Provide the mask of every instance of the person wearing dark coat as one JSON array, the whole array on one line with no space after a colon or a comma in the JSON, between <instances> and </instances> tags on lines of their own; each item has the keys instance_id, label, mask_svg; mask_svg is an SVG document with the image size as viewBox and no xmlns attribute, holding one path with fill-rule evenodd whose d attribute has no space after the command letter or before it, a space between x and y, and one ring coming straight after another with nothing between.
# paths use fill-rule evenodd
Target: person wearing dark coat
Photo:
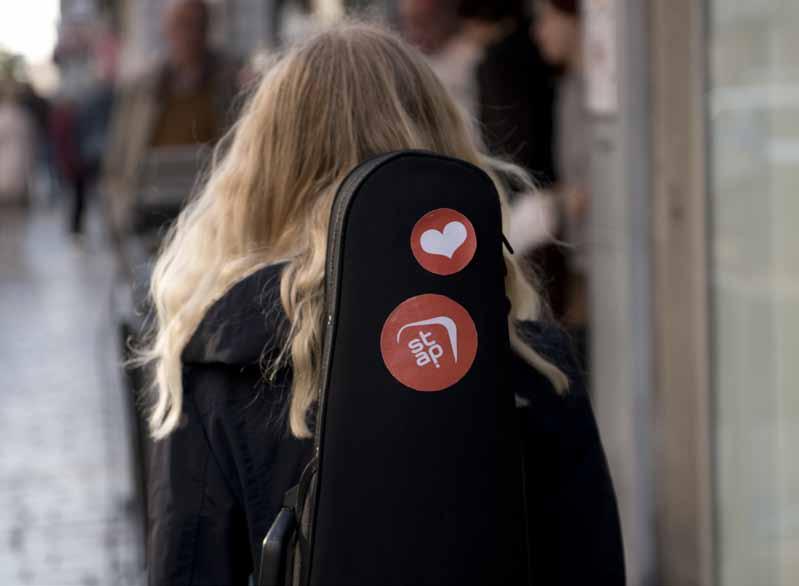
<instances>
[{"instance_id":1,"label":"person wearing dark coat","mask_svg":"<svg viewBox=\"0 0 799 586\"><path fill-rule=\"evenodd\" d=\"M459 110L423 58L393 34L375 26L355 24L324 30L284 56L255 90L230 142L202 190L181 214L154 268L151 290L158 324L146 356L155 366L156 393L149 423L156 442L150 456L148 568L150 586L246 586L260 567L261 544L289 489L295 486L312 455L313 417L322 384L322 339L328 319L323 301L332 201L345 176L362 162L378 155L415 148L469 162L498 177L501 168L523 180L523 171L480 150ZM509 350L526 458L530 546L535 584L623 586L624 580L622 541L614 491L591 407L567 343L559 331L534 321L540 313L537 294L508 250L503 253ZM504 206L506 189L499 179L492 179Z\"/></svg>"},{"instance_id":2,"label":"person wearing dark coat","mask_svg":"<svg viewBox=\"0 0 799 586\"><path fill-rule=\"evenodd\" d=\"M537 188L548 189L558 180L554 154L555 91L558 71L546 63L538 47L530 38L531 19L526 15L525 0L502 0L488 3L477 0L462 0L460 14L472 28L482 30L487 42L475 72L479 105L477 113L483 140L491 151L504 154L526 169L534 178ZM553 230L544 241L532 246L514 240L513 228L510 235L514 247L528 256L528 262L539 276L552 317L560 320L565 310L567 267L567 255L562 246L552 241L560 236L560 217L555 217ZM527 194L517 189L510 193L511 203L518 205ZM536 227L530 226L529 233L536 233ZM546 214L540 209L534 216Z\"/></svg>"},{"instance_id":3,"label":"person wearing dark coat","mask_svg":"<svg viewBox=\"0 0 799 586\"><path fill-rule=\"evenodd\" d=\"M279 350L281 333L287 330L279 299L280 264L267 267L242 280L210 308L183 352L184 378L183 424L167 438L155 443L150 474L150 534L148 555L151 585L247 585L248 576L260 566L261 542L282 505L284 493L296 484L312 453L312 440L292 438L284 423L291 372L284 368L269 384L264 381L261 364ZM569 375L573 383L567 395L558 395L548 380L517 357L513 362L512 379L523 407L518 408L524 438L532 561L536 583L549 585L624 584L623 552L616 500L592 410L567 337L555 327L533 322L526 325L531 343Z\"/></svg>"}]
</instances>

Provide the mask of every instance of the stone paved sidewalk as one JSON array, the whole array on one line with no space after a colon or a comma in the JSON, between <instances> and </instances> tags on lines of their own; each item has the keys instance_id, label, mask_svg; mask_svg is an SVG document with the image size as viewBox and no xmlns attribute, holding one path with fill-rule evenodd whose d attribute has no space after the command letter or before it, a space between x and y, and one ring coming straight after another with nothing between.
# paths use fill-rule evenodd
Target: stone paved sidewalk
<instances>
[{"instance_id":1,"label":"stone paved sidewalk","mask_svg":"<svg viewBox=\"0 0 799 586\"><path fill-rule=\"evenodd\" d=\"M128 419L117 361L110 297L113 267L98 230L93 231L82 246L77 246L65 235L63 217L54 211L23 211L0 207L0 586L94 586L142 584L141 537L135 511L130 467Z\"/></svg>"}]
</instances>

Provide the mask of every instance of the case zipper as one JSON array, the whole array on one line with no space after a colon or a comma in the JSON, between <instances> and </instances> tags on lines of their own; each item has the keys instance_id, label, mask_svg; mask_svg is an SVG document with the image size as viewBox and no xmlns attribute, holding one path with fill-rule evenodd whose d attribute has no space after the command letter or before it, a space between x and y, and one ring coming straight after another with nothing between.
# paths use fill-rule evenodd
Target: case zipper
<instances>
[{"instance_id":1,"label":"case zipper","mask_svg":"<svg viewBox=\"0 0 799 586\"><path fill-rule=\"evenodd\" d=\"M314 453L318 458L323 429L326 394L330 373L331 359L336 322L335 318L338 301L338 287L340 275L343 225L354 194L366 178L383 163L407 153L399 152L379 156L359 166L344 179L333 205L328 233L327 254L325 269L325 303L326 321L321 368L322 374L314 433Z\"/></svg>"},{"instance_id":2,"label":"case zipper","mask_svg":"<svg viewBox=\"0 0 799 586\"><path fill-rule=\"evenodd\" d=\"M305 584L310 580L313 533L317 503L307 503L307 495L318 489L321 464L320 450L323 431L326 400L326 392L329 380L336 322L335 318L338 301L338 286L340 277L343 224L354 194L366 178L383 163L408 153L407 151L381 155L358 166L343 180L333 204L328 235L327 256L325 266L325 328L321 366L322 376L319 394L314 433L314 452L312 458L313 467L303 491L303 497L298 506L299 532L305 534L307 559L301 561L306 570L299 577L300 584ZM307 519L307 523L303 523L305 505L311 506Z\"/></svg>"}]
</instances>

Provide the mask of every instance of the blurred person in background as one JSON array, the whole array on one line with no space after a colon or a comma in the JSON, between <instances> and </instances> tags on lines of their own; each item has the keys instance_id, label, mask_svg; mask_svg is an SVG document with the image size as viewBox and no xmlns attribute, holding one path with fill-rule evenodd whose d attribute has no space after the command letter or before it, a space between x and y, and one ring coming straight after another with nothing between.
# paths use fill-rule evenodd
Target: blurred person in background
<instances>
[{"instance_id":1,"label":"blurred person in background","mask_svg":"<svg viewBox=\"0 0 799 586\"><path fill-rule=\"evenodd\" d=\"M34 181L33 191L47 196L51 194L53 175L53 163L49 124L50 120L51 104L50 100L39 93L30 80L23 75L20 81L21 90L19 100L20 105L27 111L34 123L35 128L36 170L37 179L44 179L44 183L38 181Z\"/></svg>"},{"instance_id":2,"label":"blurred person in background","mask_svg":"<svg viewBox=\"0 0 799 586\"><path fill-rule=\"evenodd\" d=\"M459 0L400 0L398 9L400 30L405 39L420 50L459 106L470 119L475 119L478 113L479 101L476 74L477 64L481 57L483 48L472 36L464 33L458 13Z\"/></svg>"},{"instance_id":3,"label":"blurred person in background","mask_svg":"<svg viewBox=\"0 0 799 586\"><path fill-rule=\"evenodd\" d=\"M60 80L50 113L50 135L59 184L67 202L67 222L70 233L79 241L82 230L82 221L86 190L86 185L80 153L79 119L80 103L85 96L92 81L92 75L88 40L83 29L78 23L66 21L60 31L58 42L54 50L53 61L59 71Z\"/></svg>"},{"instance_id":4,"label":"blurred person in background","mask_svg":"<svg viewBox=\"0 0 799 586\"><path fill-rule=\"evenodd\" d=\"M450 93L474 124L474 131L491 152L500 153L526 168L542 187L553 181L552 134L554 71L544 63L528 33L530 19L526 17L524 0L501 0L489 3L478 0L401 0L399 7L400 29L407 40L421 50ZM547 296L560 309L562 295L559 289L564 280L565 268L563 253L551 243L557 230L558 212L555 199L548 194L536 192L524 193L515 190L510 193L512 204L509 238L520 253L534 252L534 262L545 277Z\"/></svg>"},{"instance_id":5,"label":"blurred person in background","mask_svg":"<svg viewBox=\"0 0 799 586\"><path fill-rule=\"evenodd\" d=\"M28 193L36 157L36 133L35 118L26 106L24 99L25 93L24 86L8 72L0 72L0 203L26 204L28 200Z\"/></svg>"},{"instance_id":6,"label":"blurred person in background","mask_svg":"<svg viewBox=\"0 0 799 586\"><path fill-rule=\"evenodd\" d=\"M535 0L536 18L530 33L537 42L545 59L561 70L557 91L555 146L558 182L555 189L559 196L565 222L565 239L571 246L568 258L568 277L562 322L572 333L585 365L588 366L588 264L587 243L588 232L590 145L586 135L589 121L585 103L585 90L582 72L582 39L580 12L580 0Z\"/></svg>"},{"instance_id":7,"label":"blurred person in background","mask_svg":"<svg viewBox=\"0 0 799 586\"><path fill-rule=\"evenodd\" d=\"M508 238L518 254L525 256L539 275L552 317L558 319L563 315L565 303L566 263L563 247L553 242L559 237L562 224L562 212L557 195L548 190L555 178L553 144L555 70L544 61L537 46L528 33L531 23L524 0L498 0L491 2L476 0L462 0L459 11L463 21L463 33L483 48L475 72L479 101L477 115L484 142L491 152L503 154L522 166L533 176L538 190L531 192L517 189L510 193L511 207Z\"/></svg>"},{"instance_id":8,"label":"blurred person in background","mask_svg":"<svg viewBox=\"0 0 799 586\"><path fill-rule=\"evenodd\" d=\"M234 121L233 102L239 87L239 68L234 62L209 46L210 11L204 0L171 0L163 12L163 30L168 46L168 56L140 78L124 84L119 91L113 117L111 142L105 162L104 190L108 199L112 235L118 244L132 219L130 215L135 201L137 185L144 160L152 150L178 146L213 145Z\"/></svg>"},{"instance_id":9,"label":"blurred person in background","mask_svg":"<svg viewBox=\"0 0 799 586\"><path fill-rule=\"evenodd\" d=\"M68 214L69 231L79 242L84 232L84 219L88 196L98 177L105 148L112 106L116 51L114 38L110 30L99 25L77 22L63 24L60 40L54 55L54 61L59 69L61 81L50 116L50 132L60 177L69 189L72 199Z\"/></svg>"},{"instance_id":10,"label":"blurred person in background","mask_svg":"<svg viewBox=\"0 0 799 586\"><path fill-rule=\"evenodd\" d=\"M479 0L461 0L459 10L463 23L464 34L482 48L475 72L479 100L478 115L485 143L491 152L502 153L527 169L539 184L548 185L553 179L552 135L554 74L552 69L545 64L538 49L529 36L530 19L526 16L524 0L497 0L489 3Z\"/></svg>"},{"instance_id":11,"label":"blurred person in background","mask_svg":"<svg viewBox=\"0 0 799 586\"><path fill-rule=\"evenodd\" d=\"M94 80L83 97L78 118L80 145L80 154L88 186L93 189L101 174L104 157L109 141L110 127L115 97L114 92L118 62L118 44L117 39L107 22L100 22L93 32L91 43L91 62L94 75Z\"/></svg>"},{"instance_id":12,"label":"blurred person in background","mask_svg":"<svg viewBox=\"0 0 799 586\"><path fill-rule=\"evenodd\" d=\"M69 218L68 222L70 234L79 241L82 233L86 193L86 181L80 150L79 105L75 98L64 91L63 87L55 99L50 118L50 131L54 152L56 166L61 184L68 190L71 201L68 213ZM63 69L64 57L57 54L55 59L56 64Z\"/></svg>"}]
</instances>

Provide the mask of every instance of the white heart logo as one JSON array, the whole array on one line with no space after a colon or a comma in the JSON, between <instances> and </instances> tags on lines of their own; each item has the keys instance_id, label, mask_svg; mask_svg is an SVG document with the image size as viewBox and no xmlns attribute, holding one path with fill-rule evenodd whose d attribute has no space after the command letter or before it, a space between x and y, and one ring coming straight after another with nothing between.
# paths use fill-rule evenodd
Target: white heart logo
<instances>
[{"instance_id":1,"label":"white heart logo","mask_svg":"<svg viewBox=\"0 0 799 586\"><path fill-rule=\"evenodd\" d=\"M420 242L422 250L432 255L446 256L451 260L455 253L467 239L467 231L465 226L459 221L452 221L445 226L443 233L435 229L431 229L424 232L421 237Z\"/></svg>"}]
</instances>

